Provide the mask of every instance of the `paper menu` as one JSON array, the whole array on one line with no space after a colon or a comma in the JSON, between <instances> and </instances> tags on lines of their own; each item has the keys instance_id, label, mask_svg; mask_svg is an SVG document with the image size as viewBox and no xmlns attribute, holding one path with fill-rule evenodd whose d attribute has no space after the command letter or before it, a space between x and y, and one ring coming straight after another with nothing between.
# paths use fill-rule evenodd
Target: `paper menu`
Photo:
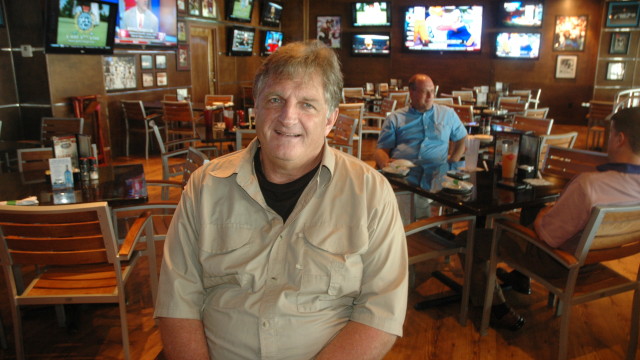
<instances>
[{"instance_id":1,"label":"paper menu","mask_svg":"<svg viewBox=\"0 0 640 360\"><path fill-rule=\"evenodd\" d=\"M67 157L63 158L55 158L49 159L50 174L51 182L53 189L58 189L73 188L73 174L71 158Z\"/></svg>"}]
</instances>

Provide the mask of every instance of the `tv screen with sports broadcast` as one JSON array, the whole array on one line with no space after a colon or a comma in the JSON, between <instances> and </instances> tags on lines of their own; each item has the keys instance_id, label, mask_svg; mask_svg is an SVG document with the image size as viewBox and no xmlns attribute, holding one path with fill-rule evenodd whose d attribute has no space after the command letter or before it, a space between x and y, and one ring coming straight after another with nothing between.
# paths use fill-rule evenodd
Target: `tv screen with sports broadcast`
<instances>
[{"instance_id":1,"label":"tv screen with sports broadcast","mask_svg":"<svg viewBox=\"0 0 640 360\"><path fill-rule=\"evenodd\" d=\"M354 34L352 38L352 55L377 56L385 56L390 54L390 36L388 33L384 34L361 33L359 34Z\"/></svg>"},{"instance_id":2,"label":"tv screen with sports broadcast","mask_svg":"<svg viewBox=\"0 0 640 360\"><path fill-rule=\"evenodd\" d=\"M265 26L277 27L280 26L281 17L283 8L282 4L278 2L269 0L263 0L262 6L261 17L261 24Z\"/></svg>"},{"instance_id":3,"label":"tv screen with sports broadcast","mask_svg":"<svg viewBox=\"0 0 640 360\"><path fill-rule=\"evenodd\" d=\"M232 27L228 29L228 47L229 55L234 56L248 56L252 55L253 49L254 39L255 33L255 29L251 28L239 27Z\"/></svg>"},{"instance_id":4,"label":"tv screen with sports broadcast","mask_svg":"<svg viewBox=\"0 0 640 360\"><path fill-rule=\"evenodd\" d=\"M269 30L263 32L264 36L263 35L262 48L262 55L270 55L276 51L282 45L283 37L283 33L279 31L273 31Z\"/></svg>"},{"instance_id":5,"label":"tv screen with sports broadcast","mask_svg":"<svg viewBox=\"0 0 640 360\"><path fill-rule=\"evenodd\" d=\"M390 26L391 22L391 6L390 2L356 2L352 4L352 20L353 26L359 27L360 26Z\"/></svg>"},{"instance_id":6,"label":"tv screen with sports broadcast","mask_svg":"<svg viewBox=\"0 0 640 360\"><path fill-rule=\"evenodd\" d=\"M119 0L119 11L115 42L121 45L132 45L174 47L177 45L177 23L176 0Z\"/></svg>"},{"instance_id":7,"label":"tv screen with sports broadcast","mask_svg":"<svg viewBox=\"0 0 640 360\"><path fill-rule=\"evenodd\" d=\"M45 19L45 52L50 53L93 54L113 54L114 36L117 8L117 4L100 1L87 1L80 3L69 0L49 0L47 4Z\"/></svg>"},{"instance_id":8,"label":"tv screen with sports broadcast","mask_svg":"<svg viewBox=\"0 0 640 360\"><path fill-rule=\"evenodd\" d=\"M543 18L543 3L539 2L517 1L506 1L502 3L501 18L502 25L512 27L541 27Z\"/></svg>"},{"instance_id":9,"label":"tv screen with sports broadcast","mask_svg":"<svg viewBox=\"0 0 640 360\"><path fill-rule=\"evenodd\" d=\"M405 13L403 35L403 48L407 51L455 51L476 52L481 50L482 22L483 6L422 6L409 6Z\"/></svg>"},{"instance_id":10,"label":"tv screen with sports broadcast","mask_svg":"<svg viewBox=\"0 0 640 360\"><path fill-rule=\"evenodd\" d=\"M241 22L251 22L253 8L254 4L254 0L227 0L225 6L226 4L226 9L227 19L229 20Z\"/></svg>"},{"instance_id":11,"label":"tv screen with sports broadcast","mask_svg":"<svg viewBox=\"0 0 640 360\"><path fill-rule=\"evenodd\" d=\"M499 32L496 37L496 56L503 58L535 59L539 58L539 53L541 37L541 33Z\"/></svg>"}]
</instances>

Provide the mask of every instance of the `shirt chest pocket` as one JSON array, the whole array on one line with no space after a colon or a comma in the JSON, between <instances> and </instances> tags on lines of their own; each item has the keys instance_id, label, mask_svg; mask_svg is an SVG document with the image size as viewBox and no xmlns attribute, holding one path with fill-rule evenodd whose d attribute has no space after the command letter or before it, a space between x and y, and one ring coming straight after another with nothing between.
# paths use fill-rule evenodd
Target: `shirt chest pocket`
<instances>
[{"instance_id":1,"label":"shirt chest pocket","mask_svg":"<svg viewBox=\"0 0 640 360\"><path fill-rule=\"evenodd\" d=\"M313 312L352 305L355 298L359 296L363 273L362 255L368 247L368 233L365 226L343 226L338 228L332 227L307 227L301 235L303 244L300 248L297 268L301 269L299 290L297 297L297 309L301 312Z\"/></svg>"},{"instance_id":2,"label":"shirt chest pocket","mask_svg":"<svg viewBox=\"0 0 640 360\"><path fill-rule=\"evenodd\" d=\"M200 233L200 260L203 270L203 284L206 290L221 285L239 286L243 287L248 286L249 277L241 274L246 274L245 267L247 263L247 259L254 257L251 253L252 249L251 240L256 234L256 230L245 226L229 224L210 224Z\"/></svg>"}]
</instances>

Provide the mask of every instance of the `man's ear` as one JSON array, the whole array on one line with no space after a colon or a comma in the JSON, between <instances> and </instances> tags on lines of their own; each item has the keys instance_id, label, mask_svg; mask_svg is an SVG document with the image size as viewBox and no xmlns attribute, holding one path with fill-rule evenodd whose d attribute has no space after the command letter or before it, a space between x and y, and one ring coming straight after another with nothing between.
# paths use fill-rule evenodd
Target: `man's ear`
<instances>
[{"instance_id":1,"label":"man's ear","mask_svg":"<svg viewBox=\"0 0 640 360\"><path fill-rule=\"evenodd\" d=\"M339 114L339 109L337 108L327 117L327 121L325 131L325 136L327 136L332 129L336 121Z\"/></svg>"}]
</instances>

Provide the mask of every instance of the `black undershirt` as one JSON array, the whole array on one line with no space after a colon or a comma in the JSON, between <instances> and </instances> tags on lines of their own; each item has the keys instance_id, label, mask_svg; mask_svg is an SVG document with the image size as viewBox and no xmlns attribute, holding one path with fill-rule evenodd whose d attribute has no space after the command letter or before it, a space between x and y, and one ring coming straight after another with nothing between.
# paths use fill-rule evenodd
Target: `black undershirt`
<instances>
[{"instance_id":1,"label":"black undershirt","mask_svg":"<svg viewBox=\"0 0 640 360\"><path fill-rule=\"evenodd\" d=\"M260 158L260 149L259 147L254 156L254 164L255 170L261 191L268 206L274 210L277 214L281 216L284 223L293 210L302 193L317 171L320 166L320 164L310 171L301 177L291 182L284 184L278 184L268 181L262 170Z\"/></svg>"}]
</instances>

